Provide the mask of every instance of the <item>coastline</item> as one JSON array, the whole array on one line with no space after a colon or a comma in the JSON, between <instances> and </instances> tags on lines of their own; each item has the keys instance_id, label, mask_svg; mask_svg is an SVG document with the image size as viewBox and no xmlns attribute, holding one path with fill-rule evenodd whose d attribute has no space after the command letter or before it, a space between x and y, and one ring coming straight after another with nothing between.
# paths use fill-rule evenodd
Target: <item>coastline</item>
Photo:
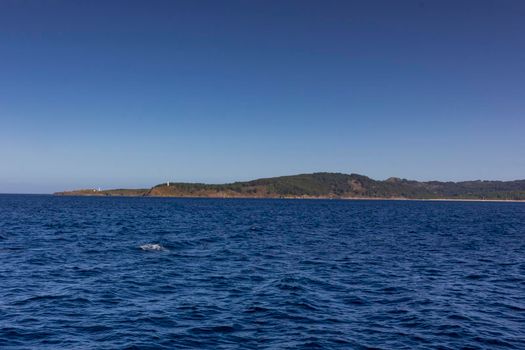
<instances>
[{"instance_id":1,"label":"coastline","mask_svg":"<svg viewBox=\"0 0 525 350\"><path fill-rule=\"evenodd\" d=\"M318 173L291 175L220 184L172 182L168 181L149 188L123 188L105 189L85 188L56 192L55 195L102 196L170 197L181 198L255 198L310 199L374 200L409 200L432 201L468 201L491 202L525 202L525 180L499 181L478 180L457 182L423 181L423 182L392 177L385 180L375 180L364 175L322 172Z\"/></svg>"},{"instance_id":2,"label":"coastline","mask_svg":"<svg viewBox=\"0 0 525 350\"><path fill-rule=\"evenodd\" d=\"M177 198L200 199L256 199L271 199L312 200L342 200L373 201L428 201L451 202L491 202L514 203L525 203L525 200L507 199L486 199L464 198L416 198L394 197L351 197L317 196L195 196L155 195L138 195L106 194L102 193L98 194L86 194L76 193L66 194L62 192L50 194L57 197L123 197L146 198Z\"/></svg>"}]
</instances>

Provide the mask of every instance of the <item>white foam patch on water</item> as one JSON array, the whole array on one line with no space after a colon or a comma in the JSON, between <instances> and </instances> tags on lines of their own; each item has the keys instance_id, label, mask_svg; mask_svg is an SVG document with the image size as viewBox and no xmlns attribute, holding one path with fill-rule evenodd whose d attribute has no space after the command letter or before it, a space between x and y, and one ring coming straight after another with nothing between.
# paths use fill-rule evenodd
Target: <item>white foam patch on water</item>
<instances>
[{"instance_id":1,"label":"white foam patch on water","mask_svg":"<svg viewBox=\"0 0 525 350\"><path fill-rule=\"evenodd\" d=\"M167 249L161 245L159 244L154 244L148 243L150 244L145 244L140 246L140 250L141 249L145 251L167 251Z\"/></svg>"}]
</instances>

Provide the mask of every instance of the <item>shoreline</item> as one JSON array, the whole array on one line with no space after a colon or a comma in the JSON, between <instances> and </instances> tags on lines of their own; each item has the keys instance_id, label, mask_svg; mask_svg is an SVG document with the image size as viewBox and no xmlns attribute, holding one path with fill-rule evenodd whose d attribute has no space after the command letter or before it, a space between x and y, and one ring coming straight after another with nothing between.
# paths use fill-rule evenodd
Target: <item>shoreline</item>
<instances>
[{"instance_id":1,"label":"shoreline","mask_svg":"<svg viewBox=\"0 0 525 350\"><path fill-rule=\"evenodd\" d=\"M371 200L405 200L438 201L525 202L525 180L503 181L492 181L480 180L457 182L448 182L432 181L422 182L391 177L385 180L375 180L364 175L321 172L315 173L291 175L219 184L215 184L180 182L172 182L168 181L149 188L118 188L110 189L84 188L55 192L54 195L105 196L127 196L193 198L255 198L312 199Z\"/></svg>"},{"instance_id":2,"label":"shoreline","mask_svg":"<svg viewBox=\"0 0 525 350\"><path fill-rule=\"evenodd\" d=\"M261 199L273 199L314 200L354 200L361 201L365 200L376 201L428 201L451 202L492 202L515 203L525 203L525 200L505 199L482 199L460 198L424 198L378 197L319 197L297 196L284 196L280 197L272 196L265 197L245 196L179 196L133 195L116 195L94 194L69 194L53 193L52 196L61 197L122 197L145 198L177 198L182 199L186 198L191 199L253 199L257 200Z\"/></svg>"}]
</instances>

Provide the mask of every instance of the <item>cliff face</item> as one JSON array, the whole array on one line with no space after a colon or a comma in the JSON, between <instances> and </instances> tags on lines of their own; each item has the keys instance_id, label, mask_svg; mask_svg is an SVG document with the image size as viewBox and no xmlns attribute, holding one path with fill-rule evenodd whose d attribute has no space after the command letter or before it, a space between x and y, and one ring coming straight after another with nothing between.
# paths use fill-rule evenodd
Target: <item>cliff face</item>
<instances>
[{"instance_id":1,"label":"cliff face","mask_svg":"<svg viewBox=\"0 0 525 350\"><path fill-rule=\"evenodd\" d=\"M151 189L147 192L146 196L165 197L203 197L226 198L240 198L245 197L241 193L229 190L212 189L202 188L182 188L176 185L167 186L155 187Z\"/></svg>"},{"instance_id":2,"label":"cliff face","mask_svg":"<svg viewBox=\"0 0 525 350\"><path fill-rule=\"evenodd\" d=\"M505 200L525 200L525 180L501 182L497 181L437 182L439 181L421 182L395 178L390 178L384 181L377 181L362 175L355 174L327 173L316 173L260 179L251 181L217 185L194 183L179 183L161 184L149 189L126 189L98 191L94 190L83 190L55 193L59 195L105 196L144 196L167 197L199 197L222 198L395 198L418 199L482 199Z\"/></svg>"}]
</instances>

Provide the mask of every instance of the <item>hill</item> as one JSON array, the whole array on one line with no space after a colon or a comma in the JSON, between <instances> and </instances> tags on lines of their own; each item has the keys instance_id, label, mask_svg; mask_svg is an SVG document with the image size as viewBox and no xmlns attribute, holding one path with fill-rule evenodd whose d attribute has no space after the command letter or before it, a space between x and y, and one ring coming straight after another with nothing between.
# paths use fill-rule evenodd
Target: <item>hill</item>
<instances>
[{"instance_id":1,"label":"hill","mask_svg":"<svg viewBox=\"0 0 525 350\"><path fill-rule=\"evenodd\" d=\"M54 194L59 195L120 196L187 197L234 198L337 198L434 199L525 200L525 180L507 181L482 181L444 182L434 181L424 182L395 178L391 178L381 181L357 174L327 173L315 173L259 179L250 181L225 184L179 183L166 183L157 185L149 189L123 189L98 191L93 189L59 192Z\"/></svg>"}]
</instances>

